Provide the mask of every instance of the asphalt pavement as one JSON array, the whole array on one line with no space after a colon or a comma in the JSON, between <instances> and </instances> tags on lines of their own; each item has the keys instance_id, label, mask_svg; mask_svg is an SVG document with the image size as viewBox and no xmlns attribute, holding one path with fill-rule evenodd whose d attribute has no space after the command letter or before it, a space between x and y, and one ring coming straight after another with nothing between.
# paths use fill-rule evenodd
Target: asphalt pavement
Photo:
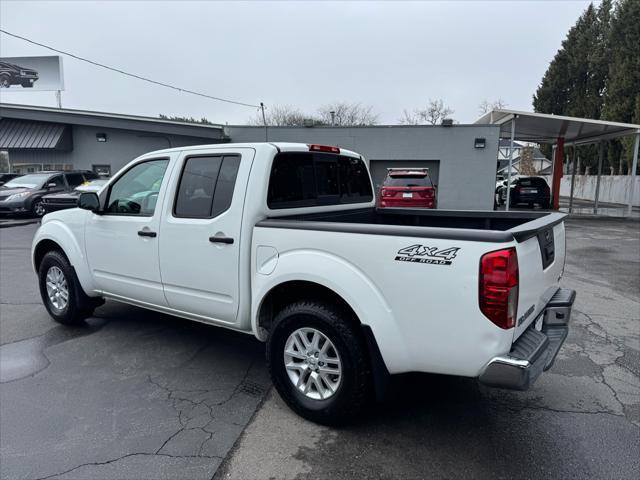
<instances>
[{"instance_id":1,"label":"asphalt pavement","mask_svg":"<svg viewBox=\"0 0 640 480\"><path fill-rule=\"evenodd\" d=\"M552 369L545 373L529 392L513 392L482 387L471 379L415 374L396 379L389 401L375 407L354 425L340 429L320 427L295 416L272 391L217 474L216 479L551 479L638 479L640 472L640 222L627 220L578 218L566 222L568 254L563 285L577 290L578 295L572 316L571 332Z\"/></svg>"},{"instance_id":2,"label":"asphalt pavement","mask_svg":"<svg viewBox=\"0 0 640 480\"><path fill-rule=\"evenodd\" d=\"M0 229L0 478L5 479L190 479L210 479L250 419L270 385L264 366L263 345L249 336L110 302L98 309L85 327L65 327L52 322L41 303L35 274L30 265L30 244L37 225Z\"/></svg>"},{"instance_id":3,"label":"asphalt pavement","mask_svg":"<svg viewBox=\"0 0 640 480\"><path fill-rule=\"evenodd\" d=\"M264 367L263 346L250 336L109 302L83 328L62 327L51 321L42 306L29 260L30 243L37 224L0 229L0 478L5 479L220 479L393 479L596 478L637 479L640 468L640 229L638 221L580 218L567 221L568 255L563 285L578 290L570 335L554 366L527 392L511 392L481 387L472 379L412 374L394 379L389 400L369 409L352 425L337 430L312 424L293 414L272 390Z\"/></svg>"}]
</instances>

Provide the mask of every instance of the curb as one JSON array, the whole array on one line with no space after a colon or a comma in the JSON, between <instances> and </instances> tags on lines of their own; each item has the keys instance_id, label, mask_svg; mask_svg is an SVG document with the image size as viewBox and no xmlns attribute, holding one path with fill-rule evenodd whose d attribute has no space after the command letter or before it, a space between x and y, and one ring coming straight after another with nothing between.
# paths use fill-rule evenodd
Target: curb
<instances>
[{"instance_id":1,"label":"curb","mask_svg":"<svg viewBox=\"0 0 640 480\"><path fill-rule=\"evenodd\" d=\"M30 219L32 220L14 221L4 222L0 222L0 229L3 228L7 228L19 226L23 226L38 223L40 223L40 219Z\"/></svg>"}]
</instances>

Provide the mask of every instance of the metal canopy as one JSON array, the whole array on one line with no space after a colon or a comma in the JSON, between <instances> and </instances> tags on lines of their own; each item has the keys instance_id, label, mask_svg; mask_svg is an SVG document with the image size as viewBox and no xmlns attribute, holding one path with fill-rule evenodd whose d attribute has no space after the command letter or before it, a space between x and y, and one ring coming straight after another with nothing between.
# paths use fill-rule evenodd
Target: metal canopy
<instances>
[{"instance_id":1,"label":"metal canopy","mask_svg":"<svg viewBox=\"0 0 640 480\"><path fill-rule=\"evenodd\" d=\"M68 148L69 140L68 126L61 124L42 122L37 122L2 118L0 121L0 149L46 149L59 150Z\"/></svg>"},{"instance_id":2,"label":"metal canopy","mask_svg":"<svg viewBox=\"0 0 640 480\"><path fill-rule=\"evenodd\" d=\"M547 114L526 112L511 110L499 109L487 113L474 123L479 124L491 124L500 125L500 136L509 137L511 133L511 127L510 123L513 118L517 118L515 136L519 140L540 143L556 143L558 138L565 138L565 146L592 143L596 143L603 140L640 133L640 125Z\"/></svg>"},{"instance_id":3,"label":"metal canopy","mask_svg":"<svg viewBox=\"0 0 640 480\"><path fill-rule=\"evenodd\" d=\"M602 174L603 154L603 142L610 139L633 135L635 136L632 165L629 175L628 202L628 215L632 215L635 181L640 141L640 125L548 114L525 112L513 110L499 109L487 113L474 123L479 124L492 124L500 126L500 136L510 138L510 151L506 203L507 212L510 206L511 168L513 164L514 140L554 144L552 189L553 209L559 209L560 185L565 146L574 146L574 153L569 211L571 214L576 171L575 147L580 145L600 143L600 151L594 209L594 214L598 212L600 178Z\"/></svg>"}]
</instances>

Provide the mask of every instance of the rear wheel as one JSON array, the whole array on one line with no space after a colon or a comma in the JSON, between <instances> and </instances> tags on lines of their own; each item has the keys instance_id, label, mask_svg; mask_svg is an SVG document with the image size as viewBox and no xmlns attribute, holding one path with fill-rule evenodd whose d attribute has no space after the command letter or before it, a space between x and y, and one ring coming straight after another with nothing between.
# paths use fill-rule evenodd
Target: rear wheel
<instances>
[{"instance_id":1,"label":"rear wheel","mask_svg":"<svg viewBox=\"0 0 640 480\"><path fill-rule=\"evenodd\" d=\"M371 376L365 343L357 327L345 313L329 304L313 301L300 301L287 306L276 316L267 341L267 359L269 371L274 385L289 407L303 417L318 423L332 425L344 423L354 418L362 409L369 397Z\"/></svg>"},{"instance_id":2,"label":"rear wheel","mask_svg":"<svg viewBox=\"0 0 640 480\"><path fill-rule=\"evenodd\" d=\"M53 250L44 255L39 268L39 284L42 300L50 316L56 321L62 324L78 324L88 317L92 315L94 308L82 305L90 303L85 301L86 294L81 290L74 271L66 257L59 251Z\"/></svg>"},{"instance_id":3,"label":"rear wheel","mask_svg":"<svg viewBox=\"0 0 640 480\"><path fill-rule=\"evenodd\" d=\"M0 88L9 88L11 84L10 81L10 80L8 75L1 75L0 78Z\"/></svg>"}]
</instances>

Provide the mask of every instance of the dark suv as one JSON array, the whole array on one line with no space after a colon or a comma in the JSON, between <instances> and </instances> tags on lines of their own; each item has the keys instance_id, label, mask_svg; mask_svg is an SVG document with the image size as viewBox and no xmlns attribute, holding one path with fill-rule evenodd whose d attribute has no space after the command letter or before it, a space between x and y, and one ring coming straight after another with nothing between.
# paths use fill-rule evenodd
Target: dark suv
<instances>
[{"instance_id":1,"label":"dark suv","mask_svg":"<svg viewBox=\"0 0 640 480\"><path fill-rule=\"evenodd\" d=\"M7 182L0 189L0 214L29 214L35 217L42 217L46 212L42 204L42 197L47 194L72 190L76 187L87 181L98 179L98 175L90 171L69 171L61 172L40 172L23 175Z\"/></svg>"},{"instance_id":2,"label":"dark suv","mask_svg":"<svg viewBox=\"0 0 640 480\"><path fill-rule=\"evenodd\" d=\"M38 72L32 69L23 67L6 62L0 62L0 87L4 88L8 88L12 85L20 85L26 88L31 88L39 78Z\"/></svg>"},{"instance_id":3,"label":"dark suv","mask_svg":"<svg viewBox=\"0 0 640 480\"><path fill-rule=\"evenodd\" d=\"M544 209L548 209L550 205L550 189L544 178L538 177L520 177L511 182L510 197L510 205L515 206L521 203L525 203L532 207L537 203ZM498 190L498 205L506 204L507 186L506 180Z\"/></svg>"}]
</instances>

